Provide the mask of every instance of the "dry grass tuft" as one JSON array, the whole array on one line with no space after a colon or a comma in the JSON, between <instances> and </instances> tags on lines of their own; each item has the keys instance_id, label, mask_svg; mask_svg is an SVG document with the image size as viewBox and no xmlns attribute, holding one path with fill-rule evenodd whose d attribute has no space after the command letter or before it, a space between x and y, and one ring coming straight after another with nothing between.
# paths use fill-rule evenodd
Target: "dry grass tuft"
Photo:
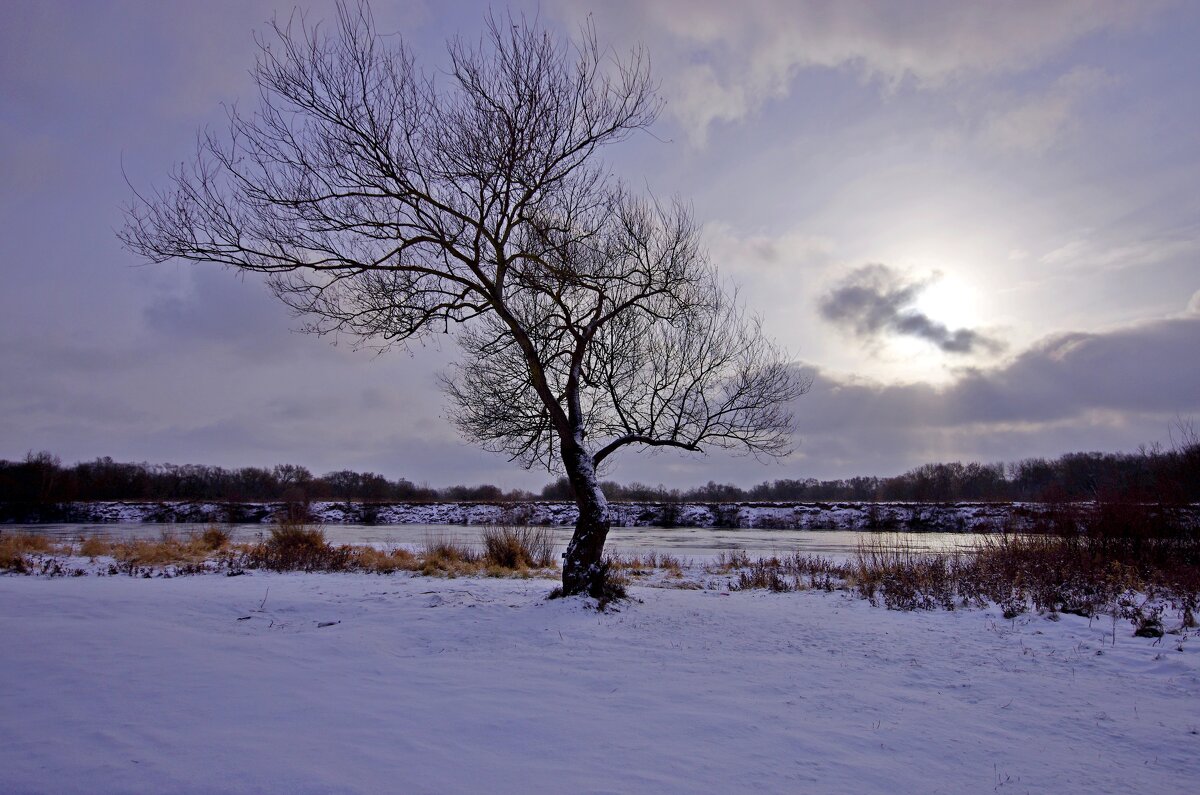
<instances>
[{"instance_id":1,"label":"dry grass tuft","mask_svg":"<svg viewBox=\"0 0 1200 795\"><path fill-rule=\"evenodd\" d=\"M708 572L732 575L730 590L754 588L783 592L808 588L851 589L872 603L900 610L954 609L959 606L995 604L1008 619L1032 609L1053 615L1063 612L1089 616L1104 614L1131 621L1139 634L1158 638L1164 630L1163 612L1177 612L1184 630L1200 609L1200 528L1162 522L1162 514L1111 510L1101 506L1089 514L1075 515L1066 523L1059 518L1042 533L1024 534L1000 533L984 538L973 550L944 554L921 551L905 543L904 537L879 535L861 545L853 559L843 564L812 556L750 559L745 553L724 554Z\"/></svg>"},{"instance_id":2,"label":"dry grass tuft","mask_svg":"<svg viewBox=\"0 0 1200 795\"><path fill-rule=\"evenodd\" d=\"M1111 524L1085 525L1081 531L1041 535L1000 534L984 539L977 548L963 586L979 597L1001 603L1006 594L1017 612L1025 601L1040 611L1073 613L1088 616L1104 613L1121 613L1137 623L1144 618L1133 594L1163 599L1178 606L1184 615L1200 606L1200 528L1156 535L1114 532Z\"/></svg>"},{"instance_id":3,"label":"dry grass tuft","mask_svg":"<svg viewBox=\"0 0 1200 795\"><path fill-rule=\"evenodd\" d=\"M318 527L313 527L301 522L294 522L286 521L278 524L272 529L267 543L283 549L310 550L318 549L327 545L323 530Z\"/></svg>"},{"instance_id":4,"label":"dry grass tuft","mask_svg":"<svg viewBox=\"0 0 1200 795\"><path fill-rule=\"evenodd\" d=\"M429 539L425 543L420 554L421 561L419 570L422 574L456 576L477 573L482 570L480 553L471 546L444 539L437 540Z\"/></svg>"},{"instance_id":5,"label":"dry grass tuft","mask_svg":"<svg viewBox=\"0 0 1200 795\"><path fill-rule=\"evenodd\" d=\"M29 562L26 556L30 554L47 554L55 550L55 545L46 537L34 534L22 533L14 534L0 533L0 571L12 571L20 573L24 573L29 570Z\"/></svg>"},{"instance_id":6,"label":"dry grass tuft","mask_svg":"<svg viewBox=\"0 0 1200 795\"><path fill-rule=\"evenodd\" d=\"M589 587L588 595L597 600L596 610L603 611L611 604L628 598L627 588L628 580L612 569L610 562L606 560L600 564L599 576Z\"/></svg>"},{"instance_id":7,"label":"dry grass tuft","mask_svg":"<svg viewBox=\"0 0 1200 795\"><path fill-rule=\"evenodd\" d=\"M215 525L193 535L178 537L166 533L158 539L117 539L95 536L79 539L77 553L94 559L101 556L114 558L119 565L115 570L139 576L151 576L157 568L169 566L183 567L183 573L192 573L211 563L209 569L237 572L247 569L317 572L358 571L384 574L407 570L428 575L456 576L475 574L494 576L529 576L532 571L553 567L553 539L545 528L501 528L484 534L492 543L491 549L482 553L471 546L450 541L428 541L418 553L405 548L382 550L367 546L331 545L320 528L285 516L273 527L267 540L254 544L231 544L228 531Z\"/></svg>"},{"instance_id":8,"label":"dry grass tuft","mask_svg":"<svg viewBox=\"0 0 1200 795\"><path fill-rule=\"evenodd\" d=\"M835 563L827 558L796 553L782 558L775 556L753 560L743 550L720 555L709 571L715 573L736 574L737 578L729 581L729 590L764 589L776 592L804 590L813 588L828 591L845 586L854 579L852 565L844 563Z\"/></svg>"},{"instance_id":9,"label":"dry grass tuft","mask_svg":"<svg viewBox=\"0 0 1200 795\"><path fill-rule=\"evenodd\" d=\"M78 554L94 559L103 556L111 557L128 567L156 567L172 565L198 565L209 559L216 550L204 535L180 536L164 533L157 539L118 539L96 536L81 538L78 547Z\"/></svg>"},{"instance_id":10,"label":"dry grass tuft","mask_svg":"<svg viewBox=\"0 0 1200 795\"><path fill-rule=\"evenodd\" d=\"M727 573L742 568L749 567L752 562L748 554L745 550L734 550L726 552L720 552L713 564L708 569L714 573Z\"/></svg>"},{"instance_id":11,"label":"dry grass tuft","mask_svg":"<svg viewBox=\"0 0 1200 795\"><path fill-rule=\"evenodd\" d=\"M793 575L786 572L785 568L778 559L765 559L761 558L738 572L738 579L730 585L730 590L764 589L774 592L785 592L799 590L798 582Z\"/></svg>"},{"instance_id":12,"label":"dry grass tuft","mask_svg":"<svg viewBox=\"0 0 1200 795\"><path fill-rule=\"evenodd\" d=\"M541 527L525 527L497 526L485 528L482 532L483 551L482 560L485 565L501 570L518 571L530 568L547 568L554 565L554 543L553 536L549 529Z\"/></svg>"},{"instance_id":13,"label":"dry grass tuft","mask_svg":"<svg viewBox=\"0 0 1200 795\"><path fill-rule=\"evenodd\" d=\"M215 551L225 548L229 544L231 537L230 531L215 524L211 524L199 536L201 543L210 550Z\"/></svg>"},{"instance_id":14,"label":"dry grass tuft","mask_svg":"<svg viewBox=\"0 0 1200 795\"><path fill-rule=\"evenodd\" d=\"M81 538L79 546L79 554L93 559L97 557L111 555L114 545L111 540L103 537L93 535L88 537Z\"/></svg>"},{"instance_id":15,"label":"dry grass tuft","mask_svg":"<svg viewBox=\"0 0 1200 795\"><path fill-rule=\"evenodd\" d=\"M630 554L626 555L614 554L607 557L608 562L614 571L622 571L634 576L642 576L659 569L665 570L669 575L678 577L682 576L684 564L680 559L667 553L659 553L654 550L640 554Z\"/></svg>"},{"instance_id":16,"label":"dry grass tuft","mask_svg":"<svg viewBox=\"0 0 1200 795\"><path fill-rule=\"evenodd\" d=\"M390 550L381 550L371 547L355 547L353 553L353 568L360 569L364 571L382 574L389 574L398 571L414 571L420 568L417 557L414 553L404 548L398 548Z\"/></svg>"},{"instance_id":17,"label":"dry grass tuft","mask_svg":"<svg viewBox=\"0 0 1200 795\"><path fill-rule=\"evenodd\" d=\"M178 536L164 532L158 539L115 538L100 536L81 537L76 544L56 545L45 537L25 534L13 535L0 533L0 570L37 574L61 569L61 560L49 569L33 565L26 555L31 553L81 555L93 559L111 556L115 561L108 570L136 576L154 576L170 566L172 575L217 571L240 573L246 569L317 572L357 571L384 574L405 571L444 576L478 575L527 577L555 565L553 537L546 528L492 528L484 532L486 550L482 553L470 545L449 541L428 541L418 553L405 548L382 550L367 546L333 545L326 540L323 530L285 515L272 529L267 540L254 544L232 544L228 530L214 524L199 532Z\"/></svg>"},{"instance_id":18,"label":"dry grass tuft","mask_svg":"<svg viewBox=\"0 0 1200 795\"><path fill-rule=\"evenodd\" d=\"M956 554L942 554L917 550L906 543L904 537L881 534L859 545L852 567L859 593L876 605L881 598L887 608L905 610L955 609L960 583L970 561Z\"/></svg>"},{"instance_id":19,"label":"dry grass tuft","mask_svg":"<svg viewBox=\"0 0 1200 795\"><path fill-rule=\"evenodd\" d=\"M323 530L294 519L285 517L276 524L267 540L250 548L245 555L245 565L249 568L265 568L277 571L343 571L351 568L353 557L353 548L346 545L335 547L327 543Z\"/></svg>"},{"instance_id":20,"label":"dry grass tuft","mask_svg":"<svg viewBox=\"0 0 1200 795\"><path fill-rule=\"evenodd\" d=\"M0 548L7 553L46 553L52 551L54 546L49 538L40 535L28 533L19 533L13 534L0 532Z\"/></svg>"}]
</instances>

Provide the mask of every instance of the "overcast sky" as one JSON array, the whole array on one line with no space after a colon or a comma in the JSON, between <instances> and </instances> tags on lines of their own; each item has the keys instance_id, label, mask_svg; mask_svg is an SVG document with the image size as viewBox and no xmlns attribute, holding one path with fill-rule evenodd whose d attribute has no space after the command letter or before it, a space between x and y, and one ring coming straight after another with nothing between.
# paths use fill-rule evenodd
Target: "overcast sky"
<instances>
[{"instance_id":1,"label":"overcast sky","mask_svg":"<svg viewBox=\"0 0 1200 795\"><path fill-rule=\"evenodd\" d=\"M795 403L797 452L782 462L622 453L607 476L670 485L899 472L935 460L1011 460L1075 450L1131 450L1167 437L1174 420L1200 417L1200 3L1046 0L1011 3L667 0L544 0L511 6L568 35L590 14L602 39L618 50L645 43L668 106L653 131L607 152L613 169L639 189L692 202L712 257L791 356L814 373L814 388ZM193 150L197 129L223 122L222 103L252 104L253 31L293 9L289 2L17 2L4 3L0 35L0 459L48 449L69 462L94 458L235 466L298 462L317 472L349 467L436 485L485 482L536 489L548 479L459 441L444 416L435 376L455 354L454 344L378 356L289 331L298 324L261 284L216 267L142 264L115 239L132 184L151 188ZM447 36L478 37L488 3L377 1L378 28L402 35L426 66L442 66ZM332 3L312 2L309 19L332 16Z\"/></svg>"}]
</instances>

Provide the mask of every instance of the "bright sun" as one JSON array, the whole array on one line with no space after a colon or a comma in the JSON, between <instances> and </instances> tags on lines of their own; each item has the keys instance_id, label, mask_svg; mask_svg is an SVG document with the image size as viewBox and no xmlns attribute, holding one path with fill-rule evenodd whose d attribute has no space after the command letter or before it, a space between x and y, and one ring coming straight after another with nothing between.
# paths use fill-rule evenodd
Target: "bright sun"
<instances>
[{"instance_id":1,"label":"bright sun","mask_svg":"<svg viewBox=\"0 0 1200 795\"><path fill-rule=\"evenodd\" d=\"M930 283L917 297L914 308L936 322L943 324L952 331L962 328L971 328L979 325L980 319L979 295L976 290L956 276L943 273Z\"/></svg>"}]
</instances>

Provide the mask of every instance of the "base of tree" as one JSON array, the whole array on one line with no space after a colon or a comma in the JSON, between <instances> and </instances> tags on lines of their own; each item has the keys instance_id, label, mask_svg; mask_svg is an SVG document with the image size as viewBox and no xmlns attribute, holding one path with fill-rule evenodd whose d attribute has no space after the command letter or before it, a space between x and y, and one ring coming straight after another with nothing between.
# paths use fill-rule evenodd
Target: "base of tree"
<instances>
[{"instance_id":1,"label":"base of tree","mask_svg":"<svg viewBox=\"0 0 1200 795\"><path fill-rule=\"evenodd\" d=\"M569 591L566 584L556 588L549 594L548 599L556 599L571 596L586 596L597 600L596 610L603 611L612 603L629 599L624 579L613 572L609 561L603 561L599 565L594 575L589 579L582 581L576 580Z\"/></svg>"}]
</instances>

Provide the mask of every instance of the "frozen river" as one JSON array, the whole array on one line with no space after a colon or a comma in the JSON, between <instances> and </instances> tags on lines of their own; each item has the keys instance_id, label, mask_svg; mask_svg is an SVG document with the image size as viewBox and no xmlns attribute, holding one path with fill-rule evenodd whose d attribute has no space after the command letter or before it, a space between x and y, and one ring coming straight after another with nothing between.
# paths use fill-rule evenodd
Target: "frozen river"
<instances>
[{"instance_id":1,"label":"frozen river","mask_svg":"<svg viewBox=\"0 0 1200 795\"><path fill-rule=\"evenodd\" d=\"M971 548L983 534L973 533L888 533L876 531L633 527L614 527L610 532L606 548L611 552L628 554L655 551L686 559L708 559L732 550L744 550L753 557L802 553L841 559L853 554L864 541L881 542L890 547L902 546L909 550L945 552ZM321 526L331 544L364 544L418 548L428 542L446 539L461 543L477 544L483 527L476 525L378 525L326 524ZM164 534L181 535L202 530L202 525L139 523L107 523L103 524L41 524L0 526L0 532L32 532L72 540L84 536L157 538ZM262 524L226 525L235 541L253 541L269 536L270 526ZM560 548L564 550L572 531L569 527L550 528Z\"/></svg>"}]
</instances>

